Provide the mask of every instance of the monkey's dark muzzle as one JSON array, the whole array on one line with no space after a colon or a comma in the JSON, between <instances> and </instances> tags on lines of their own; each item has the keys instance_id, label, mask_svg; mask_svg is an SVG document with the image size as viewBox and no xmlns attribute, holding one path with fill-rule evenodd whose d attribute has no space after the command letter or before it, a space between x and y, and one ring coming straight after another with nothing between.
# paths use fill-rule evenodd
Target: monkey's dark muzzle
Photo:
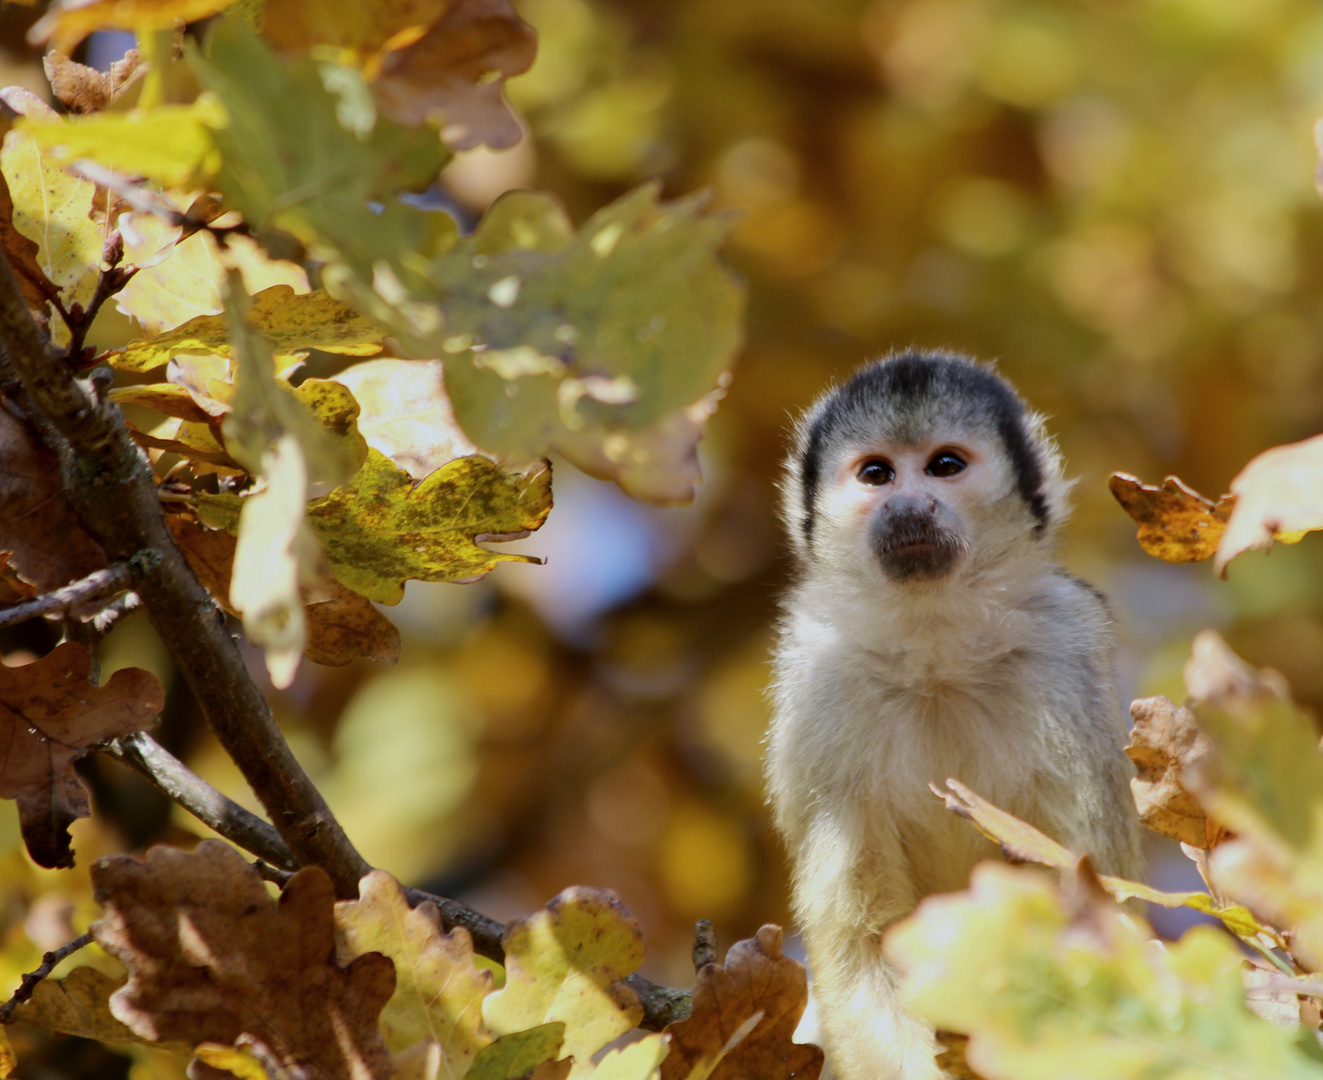
<instances>
[{"instance_id":1,"label":"monkey's dark muzzle","mask_svg":"<svg viewBox=\"0 0 1323 1080\"><path fill-rule=\"evenodd\" d=\"M885 574L893 581L934 580L944 577L952 570L963 549L954 536L935 521L932 515L924 513L877 517L871 532L872 546Z\"/></svg>"}]
</instances>

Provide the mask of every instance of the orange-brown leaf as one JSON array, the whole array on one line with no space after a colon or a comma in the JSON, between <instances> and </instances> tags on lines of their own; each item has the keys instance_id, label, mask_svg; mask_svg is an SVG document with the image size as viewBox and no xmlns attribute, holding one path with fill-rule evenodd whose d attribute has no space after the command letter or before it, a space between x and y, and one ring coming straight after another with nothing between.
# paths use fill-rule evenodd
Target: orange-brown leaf
<instances>
[{"instance_id":1,"label":"orange-brown leaf","mask_svg":"<svg viewBox=\"0 0 1323 1080\"><path fill-rule=\"evenodd\" d=\"M90 655L82 645L66 642L38 661L19 667L0 667L0 797L17 800L23 838L31 856L40 865L51 868L73 866L68 827L71 822L90 813L87 789L72 767L91 745L146 728L164 706L164 692L154 675L139 669L124 669L115 673L104 687L89 683Z\"/></svg>"},{"instance_id":2,"label":"orange-brown leaf","mask_svg":"<svg viewBox=\"0 0 1323 1080\"><path fill-rule=\"evenodd\" d=\"M1115 498L1138 525L1138 541L1145 552L1166 562L1183 563L1202 561L1215 554L1235 503L1234 496L1225 495L1215 502L1198 493L1173 476L1166 477L1161 487L1142 484L1136 477L1123 473L1114 473L1109 480L1109 486Z\"/></svg>"},{"instance_id":3,"label":"orange-brown leaf","mask_svg":"<svg viewBox=\"0 0 1323 1080\"><path fill-rule=\"evenodd\" d=\"M1130 709L1134 724L1126 754L1137 767L1138 775L1130 781L1141 822L1162 835L1200 848L1209 849L1226 837L1226 830L1206 817L1201 806L1181 782L1186 769L1196 766L1213 750L1208 736L1200 729L1193 713L1161 696L1132 701Z\"/></svg>"},{"instance_id":4,"label":"orange-brown leaf","mask_svg":"<svg viewBox=\"0 0 1323 1080\"><path fill-rule=\"evenodd\" d=\"M192 854L165 847L151 848L144 863L126 855L101 859L92 868L93 891L107 914L92 927L95 940L126 963L130 981L111 997L111 1013L146 1039L232 1045L245 1033L269 1047L285 1067L297 1067L316 1080L388 1080L392 1066L378 1030L378 1015L394 989L394 968L387 958L371 952L343 968L334 959L333 888L320 868L307 868L290 879L277 903L268 896L263 881L235 850L217 840L203 840Z\"/></svg>"},{"instance_id":5,"label":"orange-brown leaf","mask_svg":"<svg viewBox=\"0 0 1323 1080\"><path fill-rule=\"evenodd\" d=\"M503 78L524 73L531 65L536 52L536 37L532 28L519 17L509 0L455 0L442 19L410 45L385 55L373 90L384 114L399 122L413 125L425 123L435 115L442 117L441 138L453 150L467 150L482 144L500 150L514 146L522 136L522 127L502 97Z\"/></svg>"},{"instance_id":6,"label":"orange-brown leaf","mask_svg":"<svg viewBox=\"0 0 1323 1080\"><path fill-rule=\"evenodd\" d=\"M313 662L329 666L345 666L359 656L390 666L398 661L400 649L400 632L370 601L336 582L328 581L303 590L308 636L304 654ZM212 530L182 515L169 518L172 533L199 580L223 607L237 615L230 603L230 587L237 537L224 530Z\"/></svg>"},{"instance_id":7,"label":"orange-brown leaf","mask_svg":"<svg viewBox=\"0 0 1323 1080\"><path fill-rule=\"evenodd\" d=\"M681 1080L721 1054L711 1080L816 1080L823 1067L823 1052L816 1046L791 1041L807 1002L807 975L801 964L781 954L782 930L771 924L763 926L754 938L740 941L729 950L724 968L711 963L700 969L693 992L693 1012L688 1019L671 1024L664 1030L672 1036L670 1052L661 1064L661 1080ZM735 1038L752 1021L752 1025L737 1042Z\"/></svg>"},{"instance_id":8,"label":"orange-brown leaf","mask_svg":"<svg viewBox=\"0 0 1323 1080\"><path fill-rule=\"evenodd\" d=\"M113 63L107 73L79 63L57 51L48 52L43 59L43 66L55 97L73 113L83 114L97 112L107 108L120 93L145 73L146 69L140 65L138 50L132 49L120 60Z\"/></svg>"}]
</instances>

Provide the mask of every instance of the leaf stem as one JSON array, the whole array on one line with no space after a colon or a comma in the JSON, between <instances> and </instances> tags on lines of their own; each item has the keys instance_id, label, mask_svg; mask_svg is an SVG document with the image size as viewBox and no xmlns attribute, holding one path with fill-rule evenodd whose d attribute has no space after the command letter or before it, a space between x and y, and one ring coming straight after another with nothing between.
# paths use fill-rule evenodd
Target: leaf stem
<instances>
[{"instance_id":1,"label":"leaf stem","mask_svg":"<svg viewBox=\"0 0 1323 1080\"><path fill-rule=\"evenodd\" d=\"M16 1009L18 1005L30 1000L38 984L48 977L57 965L70 955L92 943L92 935L90 931L59 948L45 953L40 966L32 972L24 974L20 985L11 998L0 1006L0 1026L11 1023Z\"/></svg>"}]
</instances>

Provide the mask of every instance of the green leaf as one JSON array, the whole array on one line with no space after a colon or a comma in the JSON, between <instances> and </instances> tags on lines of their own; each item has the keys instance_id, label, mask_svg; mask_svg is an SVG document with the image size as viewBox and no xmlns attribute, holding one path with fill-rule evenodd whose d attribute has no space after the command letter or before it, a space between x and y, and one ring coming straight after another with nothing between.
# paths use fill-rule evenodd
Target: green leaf
<instances>
[{"instance_id":1,"label":"green leaf","mask_svg":"<svg viewBox=\"0 0 1323 1080\"><path fill-rule=\"evenodd\" d=\"M477 538L513 538L540 527L551 507L550 468L542 464L523 474L507 472L484 457L467 457L452 461L415 486L408 475L378 451L369 448L367 461L351 482L307 506L309 523L321 542L336 580L378 603L395 604L403 597L404 580L465 581L487 574L501 561L538 562L531 556L489 550L478 545ZM211 525L235 530L242 499L233 495L199 496L199 514Z\"/></svg>"},{"instance_id":2,"label":"green leaf","mask_svg":"<svg viewBox=\"0 0 1323 1080\"><path fill-rule=\"evenodd\" d=\"M497 201L474 233L435 260L429 272L431 299L444 314L442 325L430 335L411 334L407 318L395 315L397 332L416 349L446 357L446 384L460 426L484 450L519 461L558 451L593 475L615 479L631 494L660 504L689 502L699 478L695 450L704 423L720 396L741 337L743 290L715 255L731 224L729 217L703 213L699 198L658 204L656 185L645 185L600 211L575 235L559 206L549 196L515 191Z\"/></svg>"},{"instance_id":3,"label":"green leaf","mask_svg":"<svg viewBox=\"0 0 1323 1080\"><path fill-rule=\"evenodd\" d=\"M540 1066L555 1059L564 1040L566 1024L553 1022L502 1036L478 1054L464 1080L524 1080Z\"/></svg>"},{"instance_id":4,"label":"green leaf","mask_svg":"<svg viewBox=\"0 0 1323 1080\"><path fill-rule=\"evenodd\" d=\"M192 50L188 59L202 84L220 97L230 120L212 134L222 156L216 183L229 202L258 231L283 230L307 246L312 256L331 263L353 260L359 274L372 281L374 263L419 249L432 229L453 234L453 224L443 215L425 213L393 200L399 191L423 189L433 181L448 157L434 129L411 130L373 116L363 79L353 68L304 60L285 65L264 42L237 24L220 25L211 36L209 57ZM368 204L377 198L387 204L378 213Z\"/></svg>"},{"instance_id":5,"label":"green leaf","mask_svg":"<svg viewBox=\"0 0 1323 1080\"><path fill-rule=\"evenodd\" d=\"M1100 894L1063 900L1052 884L1037 873L986 862L975 869L969 892L930 898L886 935L886 954L907 973L901 991L909 1006L941 1029L969 1033L968 1063L989 1080L1201 1080L1214 1076L1252 1080L1319 1080L1323 1066L1300 1052L1292 1032L1277 1029L1245 1008L1239 950L1220 931L1200 926L1189 931L1181 941L1155 948L1151 929Z\"/></svg>"},{"instance_id":6,"label":"green leaf","mask_svg":"<svg viewBox=\"0 0 1323 1080\"><path fill-rule=\"evenodd\" d=\"M386 329L320 290L299 294L283 283L254 294L246 321L269 341L276 354L282 358L304 355L311 349L357 356L379 353ZM224 315L204 315L193 318L177 328L148 339L132 342L108 361L121 370L145 372L165 364L176 355L234 354Z\"/></svg>"},{"instance_id":7,"label":"green leaf","mask_svg":"<svg viewBox=\"0 0 1323 1080\"><path fill-rule=\"evenodd\" d=\"M85 117L69 117L51 123L23 119L17 128L29 133L49 160L63 166L83 157L91 159L119 172L156 181L170 187L205 184L214 174L221 161L212 138L212 129L225 126L226 114L216 95L204 93L190 105L166 105L123 113L101 113Z\"/></svg>"}]
</instances>

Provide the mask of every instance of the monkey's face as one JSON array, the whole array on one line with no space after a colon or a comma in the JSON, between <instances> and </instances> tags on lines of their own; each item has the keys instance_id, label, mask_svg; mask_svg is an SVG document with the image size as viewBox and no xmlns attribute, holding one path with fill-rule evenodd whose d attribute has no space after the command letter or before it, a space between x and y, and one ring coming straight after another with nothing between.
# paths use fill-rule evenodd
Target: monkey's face
<instances>
[{"instance_id":1,"label":"monkey's face","mask_svg":"<svg viewBox=\"0 0 1323 1080\"><path fill-rule=\"evenodd\" d=\"M956 441L927 439L911 445L877 441L854 448L839 461L823 510L847 548L873 562L887 580L897 583L938 581L952 575L972 551L974 538L987 535L989 524L1007 495L1008 479L997 444L990 438L971 433Z\"/></svg>"}]
</instances>

